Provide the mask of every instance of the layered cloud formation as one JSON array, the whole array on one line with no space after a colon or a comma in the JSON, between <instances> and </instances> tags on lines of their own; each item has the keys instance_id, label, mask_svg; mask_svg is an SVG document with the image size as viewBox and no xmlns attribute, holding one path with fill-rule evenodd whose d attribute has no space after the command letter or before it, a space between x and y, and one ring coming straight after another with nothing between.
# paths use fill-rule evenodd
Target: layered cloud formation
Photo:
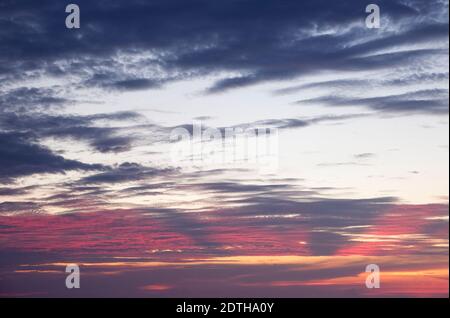
<instances>
[{"instance_id":1,"label":"layered cloud formation","mask_svg":"<svg viewBox=\"0 0 450 318\"><path fill-rule=\"evenodd\" d=\"M381 29L365 28L365 3L361 1L208 0L80 1L81 29L65 28L65 3L57 1L2 1L0 11L0 296L71 296L63 284L65 263L78 263L86 272L86 287L76 295L197 296L448 296L448 2L438 0L378 1L381 11ZM192 121L203 121L203 126L224 133L226 129L273 128L280 132L279 171L261 174L255 166L238 162L206 166L170 161L173 129L194 130ZM364 287L364 267L375 262L385 271L386 287L372 292Z\"/></svg>"}]
</instances>

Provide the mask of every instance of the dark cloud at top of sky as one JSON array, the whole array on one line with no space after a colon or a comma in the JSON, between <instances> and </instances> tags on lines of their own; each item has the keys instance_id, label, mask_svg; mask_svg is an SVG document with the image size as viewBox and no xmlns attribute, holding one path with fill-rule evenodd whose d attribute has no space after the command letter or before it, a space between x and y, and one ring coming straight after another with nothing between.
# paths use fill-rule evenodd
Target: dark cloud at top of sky
<instances>
[{"instance_id":1,"label":"dark cloud at top of sky","mask_svg":"<svg viewBox=\"0 0 450 318\"><path fill-rule=\"evenodd\" d=\"M221 1L193 0L188 3L182 0L166 0L114 2L95 2L82 0L77 2L81 10L81 29L65 29L65 3L42 1L3 2L0 15L0 43L2 43L0 76L13 81L28 72L39 71L50 75L77 74L81 76L81 85L101 87L120 90L132 90L156 88L168 81L220 71L236 74L219 80L210 87L209 92L217 92L266 81L290 79L320 71L354 71L391 68L405 63L414 64L416 59L446 53L441 49L410 49L387 53L379 51L393 49L400 45L413 45L448 39L448 19L444 18L447 7L440 1L378 1L384 18L396 23L398 30L378 32L364 27L366 2L358 0L336 1L319 0L315 1L247 0ZM122 65L128 65L130 72L124 72Z\"/></svg>"},{"instance_id":2,"label":"dark cloud at top of sky","mask_svg":"<svg viewBox=\"0 0 450 318\"><path fill-rule=\"evenodd\" d=\"M1 40L6 46L1 57L29 61L33 58L37 61L54 59L70 56L74 57L84 54L99 56L111 53L115 50L130 47L134 49L183 48L192 53L184 57L184 63L193 65L201 62L196 57L195 51L199 53L217 52L217 48L232 48L245 50L243 39L247 40L247 50L255 44L263 45L263 40L270 40L266 45L270 46L287 36L286 32L309 27L318 22L330 26L364 20L365 2L355 0L338 2L322 0L307 3L299 1L267 1L247 0L220 2L212 2L205 0L194 0L187 4L181 0L166 0L114 2L96 2L80 0L76 3L81 7L82 27L78 30L67 30L64 25L66 3L56 3L48 0L38 3L31 1L23 1L19 3L12 1L2 2L2 29ZM379 4L390 17L397 18L419 15L414 7L408 6L399 1L379 1ZM431 2L428 8L439 7L438 2ZM214 45L211 50L206 44ZM201 55L212 58L211 54Z\"/></svg>"}]
</instances>

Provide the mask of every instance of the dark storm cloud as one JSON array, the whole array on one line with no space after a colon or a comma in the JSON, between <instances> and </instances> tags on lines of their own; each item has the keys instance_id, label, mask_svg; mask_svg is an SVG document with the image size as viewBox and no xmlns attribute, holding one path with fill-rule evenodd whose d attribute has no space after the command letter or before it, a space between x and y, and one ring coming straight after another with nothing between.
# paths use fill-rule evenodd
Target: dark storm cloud
<instances>
[{"instance_id":1,"label":"dark storm cloud","mask_svg":"<svg viewBox=\"0 0 450 318\"><path fill-rule=\"evenodd\" d=\"M0 111L12 111L23 112L31 110L29 109L38 110L42 110L60 107L73 101L72 100L56 96L56 92L51 89L25 87L21 87L0 94Z\"/></svg>"},{"instance_id":2,"label":"dark storm cloud","mask_svg":"<svg viewBox=\"0 0 450 318\"><path fill-rule=\"evenodd\" d=\"M69 160L55 154L48 149L33 142L27 135L14 133L8 133L0 132L0 181L5 182L10 182L15 178L41 173L63 173L70 170L75 170L90 171L103 169L103 165L93 164L87 164L74 160Z\"/></svg>"},{"instance_id":3,"label":"dark storm cloud","mask_svg":"<svg viewBox=\"0 0 450 318\"><path fill-rule=\"evenodd\" d=\"M394 31L375 32L364 27L366 2L357 0L337 1L316 0L311 2L270 0L265 1L249 0L219 1L195 0L188 3L181 0L168 0L113 2L79 1L82 24L80 29L69 30L64 27L64 4L44 1L3 2L0 15L0 41L3 47L0 54L1 65L0 76L12 80L27 72L39 70L50 75L76 74L81 78L80 85L105 87L109 89L128 90L156 88L168 81L225 71L237 74L219 80L210 87L209 92L217 92L266 81L290 79L321 71L358 71L372 69L385 69L404 64L416 63L417 59L445 53L438 49L406 49L400 52L381 53L399 46L442 41L448 38L448 24L443 13L448 9L439 1L378 1L385 19L389 18L400 26Z\"/></svg>"},{"instance_id":4,"label":"dark storm cloud","mask_svg":"<svg viewBox=\"0 0 450 318\"><path fill-rule=\"evenodd\" d=\"M187 4L181 0L129 1L125 4L120 2L94 2L81 0L76 3L80 6L83 17L82 28L78 30L67 30L64 26L66 3L55 3L51 1L41 1L38 5L35 1L3 2L1 18L2 28L1 39L5 46L2 56L10 58L15 55L19 60L27 61L32 58L48 60L70 55L88 54L94 56L104 55L125 47L138 48L170 48L176 46L188 45L190 53L183 59L184 63L193 65L201 63L194 51L198 50L200 56L222 48L228 52L233 48L244 53L248 50L255 50L262 46L271 47L277 41L282 40L286 33L319 21L327 25L363 21L366 3L359 1L346 1L338 3L324 0L307 3L296 1L264 1L250 0L219 2L212 2L204 0L194 0ZM419 14L415 9L396 1L382 1L378 4L385 8L385 13L394 18L413 16ZM248 41L247 47L241 47L244 39ZM437 2L433 2L429 7L437 7ZM201 44L215 45L203 48ZM214 56L207 54L210 62ZM255 43L259 46L251 48ZM228 61L222 57L222 62Z\"/></svg>"},{"instance_id":5,"label":"dark storm cloud","mask_svg":"<svg viewBox=\"0 0 450 318\"><path fill-rule=\"evenodd\" d=\"M68 138L87 142L92 147L98 151L103 152L117 152L126 151L131 148L134 138L124 132L125 128L106 127L96 126L96 122L107 121L135 121L142 118L139 114L132 112L121 112L106 114L100 114L84 116L66 115L48 115L39 113L19 114L10 112L4 113L0 113L0 129L7 131L18 131L24 133L32 133L38 137Z\"/></svg>"}]
</instances>

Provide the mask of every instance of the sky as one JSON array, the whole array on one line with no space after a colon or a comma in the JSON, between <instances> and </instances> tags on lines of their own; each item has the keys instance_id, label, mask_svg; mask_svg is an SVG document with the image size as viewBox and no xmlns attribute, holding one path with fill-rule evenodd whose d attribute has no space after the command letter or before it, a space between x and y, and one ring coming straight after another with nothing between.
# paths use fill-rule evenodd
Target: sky
<instances>
[{"instance_id":1,"label":"sky","mask_svg":"<svg viewBox=\"0 0 450 318\"><path fill-rule=\"evenodd\" d=\"M448 297L449 183L449 137L448 109L449 65L448 0L379 0L380 28L367 28L366 0L331 1L249 0L210 1L202 0L75 1L80 10L80 28L66 28L66 1L1 1L0 6L0 297ZM82 287L69 290L65 284L67 264L78 264ZM380 266L381 288L366 288L366 268L370 263Z\"/></svg>"}]
</instances>

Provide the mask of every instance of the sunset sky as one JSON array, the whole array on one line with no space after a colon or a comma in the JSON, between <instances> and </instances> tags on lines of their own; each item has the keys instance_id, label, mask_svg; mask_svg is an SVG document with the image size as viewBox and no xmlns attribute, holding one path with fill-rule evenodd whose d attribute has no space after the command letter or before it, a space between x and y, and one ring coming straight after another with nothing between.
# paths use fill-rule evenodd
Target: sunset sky
<instances>
[{"instance_id":1,"label":"sunset sky","mask_svg":"<svg viewBox=\"0 0 450 318\"><path fill-rule=\"evenodd\" d=\"M80 28L69 29L65 26L67 1L0 0L0 297L439 297L449 296L449 147L449 65L448 0L379 0L381 28L367 28L365 20L368 1L230 0L73 1L80 7ZM182 130L193 136L199 124L201 133L209 130L223 135L227 129L266 130L272 135L244 139L173 140L173 134ZM81 289L66 289L66 264L79 264L81 271ZM381 270L381 288L369 289L365 286L367 264L377 264ZM270 155L259 145L254 160L237 154L265 138L271 142ZM214 149L214 161L207 149ZM192 151L180 155L179 149Z\"/></svg>"}]
</instances>

